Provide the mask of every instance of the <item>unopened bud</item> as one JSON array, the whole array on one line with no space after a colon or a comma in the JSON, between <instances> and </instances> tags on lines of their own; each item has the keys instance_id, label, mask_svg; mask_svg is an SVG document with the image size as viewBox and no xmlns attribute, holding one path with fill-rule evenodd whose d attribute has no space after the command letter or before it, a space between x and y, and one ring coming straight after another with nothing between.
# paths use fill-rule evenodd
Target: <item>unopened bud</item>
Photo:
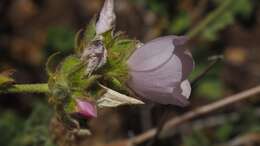
<instances>
[{"instance_id":1,"label":"unopened bud","mask_svg":"<svg viewBox=\"0 0 260 146\"><path fill-rule=\"evenodd\" d=\"M110 30L114 27L115 23L116 16L114 10L114 0L105 0L104 4L99 15L99 18L96 24L96 34L99 35L100 35Z\"/></svg>"}]
</instances>

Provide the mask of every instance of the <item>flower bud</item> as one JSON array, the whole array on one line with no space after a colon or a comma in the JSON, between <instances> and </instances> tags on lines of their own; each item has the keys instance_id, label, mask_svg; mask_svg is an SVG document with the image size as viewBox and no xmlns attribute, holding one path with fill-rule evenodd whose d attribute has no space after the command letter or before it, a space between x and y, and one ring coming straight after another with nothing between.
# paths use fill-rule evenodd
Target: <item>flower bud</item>
<instances>
[{"instance_id":1,"label":"flower bud","mask_svg":"<svg viewBox=\"0 0 260 146\"><path fill-rule=\"evenodd\" d=\"M105 0L104 4L99 15L99 18L96 24L96 34L99 35L100 35L112 29L115 24L116 14L115 16L114 9L114 0Z\"/></svg>"},{"instance_id":2,"label":"flower bud","mask_svg":"<svg viewBox=\"0 0 260 146\"><path fill-rule=\"evenodd\" d=\"M87 101L79 100L77 99L76 101L77 111L79 114L88 119L91 118L96 118L97 116L97 110L95 106L89 102Z\"/></svg>"},{"instance_id":3,"label":"flower bud","mask_svg":"<svg viewBox=\"0 0 260 146\"><path fill-rule=\"evenodd\" d=\"M139 96L146 99L162 104L171 104L181 106L185 106L189 103L187 99L189 98L191 91L190 83L187 79L188 75L190 74L194 67L194 62L192 57L189 52L182 47L187 40L185 37L171 36L164 36L151 41L145 44L134 52L128 60L128 64L130 77L127 83L130 88Z\"/></svg>"},{"instance_id":4,"label":"flower bud","mask_svg":"<svg viewBox=\"0 0 260 146\"><path fill-rule=\"evenodd\" d=\"M87 65L85 73L88 75L90 75L95 71L101 67L106 63L107 59L107 51L103 44L100 40L99 40L92 42L92 43L89 47L85 48L82 54L81 59L83 61L87 62Z\"/></svg>"}]
</instances>

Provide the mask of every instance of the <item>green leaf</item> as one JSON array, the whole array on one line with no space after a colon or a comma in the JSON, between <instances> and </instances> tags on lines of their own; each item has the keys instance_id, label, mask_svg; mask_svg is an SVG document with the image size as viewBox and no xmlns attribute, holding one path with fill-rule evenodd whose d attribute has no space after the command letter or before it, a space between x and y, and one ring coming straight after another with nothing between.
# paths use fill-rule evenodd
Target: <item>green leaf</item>
<instances>
[{"instance_id":1,"label":"green leaf","mask_svg":"<svg viewBox=\"0 0 260 146\"><path fill-rule=\"evenodd\" d=\"M59 68L60 74L61 74L66 76L79 70L81 68L79 68L81 64L82 64L80 59L76 56L75 55L71 55L71 56L66 57L62 63L61 62L60 70Z\"/></svg>"},{"instance_id":2,"label":"green leaf","mask_svg":"<svg viewBox=\"0 0 260 146\"><path fill-rule=\"evenodd\" d=\"M127 61L129 57L132 53L135 50L137 41L129 39L122 35L120 32L116 34L114 38L109 32L110 35L105 35L105 43L108 50L108 57L109 63L113 66L111 67L116 66L119 64L123 64Z\"/></svg>"},{"instance_id":3,"label":"green leaf","mask_svg":"<svg viewBox=\"0 0 260 146\"><path fill-rule=\"evenodd\" d=\"M76 112L76 103L75 99L71 98L70 98L68 102L66 104L64 109L66 113L72 113Z\"/></svg>"},{"instance_id":4,"label":"green leaf","mask_svg":"<svg viewBox=\"0 0 260 146\"><path fill-rule=\"evenodd\" d=\"M74 41L74 49L75 53L79 56L81 55L82 51L84 48L82 41L81 35L83 31L82 29L78 31L75 36Z\"/></svg>"},{"instance_id":5,"label":"green leaf","mask_svg":"<svg viewBox=\"0 0 260 146\"><path fill-rule=\"evenodd\" d=\"M98 17L94 16L86 27L86 28L83 34L83 38L81 40L81 32L83 31L79 31L76 35L75 40L75 53L79 56L81 55L84 49L85 48L90 45L91 42L95 39L96 33L96 22L97 18Z\"/></svg>"},{"instance_id":6,"label":"green leaf","mask_svg":"<svg viewBox=\"0 0 260 146\"><path fill-rule=\"evenodd\" d=\"M129 57L135 49L136 47L137 41L126 38L121 32L118 33L113 36L113 33L109 31L104 34L103 34L105 45L108 51L108 57L107 64L100 70L100 74L102 74L109 85L109 87L117 91L123 89L121 87L125 82L128 78L128 72L127 61Z\"/></svg>"},{"instance_id":7,"label":"green leaf","mask_svg":"<svg viewBox=\"0 0 260 146\"><path fill-rule=\"evenodd\" d=\"M71 55L64 59L57 69L57 71L49 77L49 81L48 83L51 93L49 101L55 106L57 106L54 104L58 104L66 102L67 99L71 97L71 87L69 86L71 82L69 79L69 76L74 73L77 72L78 67L81 63L79 58L74 55Z\"/></svg>"},{"instance_id":8,"label":"green leaf","mask_svg":"<svg viewBox=\"0 0 260 146\"><path fill-rule=\"evenodd\" d=\"M126 62L132 53L136 48L136 41L134 40L132 40L124 38L118 38L120 39L116 39L115 43L113 45L110 49L109 51L112 53L118 54L117 58L110 58L113 59L115 63L116 62Z\"/></svg>"},{"instance_id":9,"label":"green leaf","mask_svg":"<svg viewBox=\"0 0 260 146\"><path fill-rule=\"evenodd\" d=\"M59 57L61 55L60 52L57 52L53 54L49 57L45 66L46 66L46 71L48 74L50 76L54 74L56 72L58 64L60 63L58 62L62 59Z\"/></svg>"},{"instance_id":10,"label":"green leaf","mask_svg":"<svg viewBox=\"0 0 260 146\"><path fill-rule=\"evenodd\" d=\"M93 41L94 37L95 39L96 33L96 22L97 18L95 15L91 20L89 24L88 24L84 33L84 39L83 37L85 45L88 46L91 41Z\"/></svg>"},{"instance_id":11,"label":"green leaf","mask_svg":"<svg viewBox=\"0 0 260 146\"><path fill-rule=\"evenodd\" d=\"M109 50L115 41L115 39L113 35L113 30L110 30L102 34L103 36L103 41L105 48L107 48Z\"/></svg>"}]
</instances>

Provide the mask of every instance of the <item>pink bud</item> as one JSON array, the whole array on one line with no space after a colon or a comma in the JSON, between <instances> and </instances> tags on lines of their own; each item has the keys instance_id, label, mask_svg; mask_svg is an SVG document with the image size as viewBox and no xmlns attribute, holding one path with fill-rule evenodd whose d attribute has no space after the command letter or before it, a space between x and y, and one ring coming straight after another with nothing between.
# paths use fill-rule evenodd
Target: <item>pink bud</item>
<instances>
[{"instance_id":1,"label":"pink bud","mask_svg":"<svg viewBox=\"0 0 260 146\"><path fill-rule=\"evenodd\" d=\"M87 101L80 100L76 100L78 113L82 115L83 116L88 119L91 118L96 118L97 116L97 111L96 106L95 106L89 102Z\"/></svg>"}]
</instances>

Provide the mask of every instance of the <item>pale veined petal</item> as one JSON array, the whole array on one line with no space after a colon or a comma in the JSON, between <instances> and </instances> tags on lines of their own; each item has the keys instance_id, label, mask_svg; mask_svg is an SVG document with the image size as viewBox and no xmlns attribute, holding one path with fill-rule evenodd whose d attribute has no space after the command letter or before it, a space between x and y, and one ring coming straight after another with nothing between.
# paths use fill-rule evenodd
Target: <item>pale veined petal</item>
<instances>
[{"instance_id":1,"label":"pale veined petal","mask_svg":"<svg viewBox=\"0 0 260 146\"><path fill-rule=\"evenodd\" d=\"M186 79L193 69L195 64L191 55L188 51L183 48L183 46L187 39L185 37L169 36L165 36L167 37L162 37L149 42L136 50L130 58L128 62L129 67L129 71L130 77L127 83L130 88L138 95L143 98L149 100L163 104L171 104L181 106L185 106L189 103L187 99L189 98L191 91L190 85L188 80Z\"/></svg>"}]
</instances>

